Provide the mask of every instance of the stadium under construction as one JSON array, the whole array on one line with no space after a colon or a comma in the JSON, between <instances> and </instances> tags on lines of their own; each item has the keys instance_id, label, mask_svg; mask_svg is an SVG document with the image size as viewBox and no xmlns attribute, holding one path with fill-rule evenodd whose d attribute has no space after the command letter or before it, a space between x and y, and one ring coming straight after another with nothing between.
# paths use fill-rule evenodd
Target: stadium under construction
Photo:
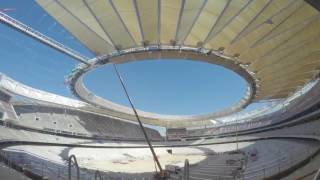
<instances>
[{"instance_id":1,"label":"stadium under construction","mask_svg":"<svg viewBox=\"0 0 320 180\"><path fill-rule=\"evenodd\" d=\"M73 179L82 180L151 180L155 179L182 180L284 179L315 180L320 179L320 26L320 2L316 0L39 0L29 1L33 9L28 11L31 15L11 11L21 2L17 1L0 2L0 39L10 38L14 33L31 41L75 63L73 69L66 69L65 77L60 77L65 83L63 87L67 89L73 97L68 97L41 89L15 78L9 72L20 71L15 68L8 68L0 74L0 179L16 180L31 179L42 180L46 179L55 180ZM188 60L223 67L243 79L245 83L244 94L237 102L228 107L208 113L189 115L161 114L137 108L119 66L135 61L155 60L168 59L180 61ZM125 106L103 97L90 88L84 80L88 74L110 66L129 104ZM45 22L45 18L31 16L37 10L71 36L86 52L78 50L75 46L56 37L53 30L50 34L33 25L33 21ZM15 54L23 53L22 49L29 45L18 44L20 48L14 50ZM259 106L248 110L249 105L268 102L267 106ZM8 52L0 48L1 57ZM2 59L0 65L11 59ZM60 62L64 60L54 59Z\"/></svg>"}]
</instances>

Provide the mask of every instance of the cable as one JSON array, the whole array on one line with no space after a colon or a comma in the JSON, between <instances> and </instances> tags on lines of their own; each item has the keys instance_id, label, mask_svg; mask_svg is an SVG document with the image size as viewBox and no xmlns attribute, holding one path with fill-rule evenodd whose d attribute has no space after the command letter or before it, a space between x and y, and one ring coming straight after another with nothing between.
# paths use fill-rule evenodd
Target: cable
<instances>
[{"instance_id":1,"label":"cable","mask_svg":"<svg viewBox=\"0 0 320 180\"><path fill-rule=\"evenodd\" d=\"M129 95L124 83L123 79L120 74L116 66L116 64L113 64L114 69L120 82L128 100L133 110L138 122L139 122L140 127L144 135L145 139L147 142L151 152L153 156L153 158L157 165L161 174L163 173L163 170L160 163L158 159L151 143L149 139L146 131L143 125L135 108Z\"/></svg>"}]
</instances>

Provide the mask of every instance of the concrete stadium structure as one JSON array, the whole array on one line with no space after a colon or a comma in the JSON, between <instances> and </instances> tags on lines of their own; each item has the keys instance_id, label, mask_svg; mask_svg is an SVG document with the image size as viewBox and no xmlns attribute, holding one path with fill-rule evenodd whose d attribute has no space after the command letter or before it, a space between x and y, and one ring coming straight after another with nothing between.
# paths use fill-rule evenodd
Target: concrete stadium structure
<instances>
[{"instance_id":1,"label":"concrete stadium structure","mask_svg":"<svg viewBox=\"0 0 320 180\"><path fill-rule=\"evenodd\" d=\"M79 100L68 98L31 87L0 73L0 176L6 179L117 179L121 180L146 179L208 180L225 179L320 179L320 82L319 67L320 3L315 0L116 0L77 0L73 1L61 0L37 0L37 4L75 37L97 57L91 59L45 35L0 11L0 22L80 62L67 76L66 80L71 91ZM241 100L229 108L208 114L184 116L159 114L136 110L145 128L145 135L132 109L112 102L94 94L84 85L83 77L89 72L108 65L148 59L169 59L186 59L220 65L240 75L247 83L247 91ZM259 108L248 112L242 110L253 102L261 102L270 100L277 102L271 106ZM154 176L158 170L156 158L164 168L166 177ZM166 128L166 134L160 134L158 128ZM149 150L150 146L154 148L155 156ZM146 142L149 137L151 144Z\"/></svg>"}]
</instances>

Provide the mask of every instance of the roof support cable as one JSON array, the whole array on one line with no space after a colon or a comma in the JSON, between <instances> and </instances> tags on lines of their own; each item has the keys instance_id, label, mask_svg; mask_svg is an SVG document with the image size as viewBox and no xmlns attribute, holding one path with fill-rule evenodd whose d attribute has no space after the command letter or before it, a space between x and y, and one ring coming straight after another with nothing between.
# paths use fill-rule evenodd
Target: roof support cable
<instances>
[{"instance_id":1,"label":"roof support cable","mask_svg":"<svg viewBox=\"0 0 320 180\"><path fill-rule=\"evenodd\" d=\"M114 69L119 80L125 93L128 100L134 113L137 120L142 131L146 141L148 144L150 150L153 156L153 158L157 165L159 169L160 173L160 177L161 179L165 179L166 178L166 174L164 170L163 170L152 145L150 141L147 133L142 123L130 97L126 88L124 81L117 68L116 64L113 64Z\"/></svg>"},{"instance_id":2,"label":"roof support cable","mask_svg":"<svg viewBox=\"0 0 320 180\"><path fill-rule=\"evenodd\" d=\"M190 169L189 160L187 159L185 159L184 169L183 174L183 180L189 180L189 167Z\"/></svg>"},{"instance_id":3,"label":"roof support cable","mask_svg":"<svg viewBox=\"0 0 320 180\"><path fill-rule=\"evenodd\" d=\"M91 65L88 61L89 59L78 52L58 42L53 39L48 37L41 33L37 31L17 20L11 17L4 13L0 12L0 23L4 24L13 29L19 32L21 32L45 45L50 47L78 61L87 65Z\"/></svg>"}]
</instances>

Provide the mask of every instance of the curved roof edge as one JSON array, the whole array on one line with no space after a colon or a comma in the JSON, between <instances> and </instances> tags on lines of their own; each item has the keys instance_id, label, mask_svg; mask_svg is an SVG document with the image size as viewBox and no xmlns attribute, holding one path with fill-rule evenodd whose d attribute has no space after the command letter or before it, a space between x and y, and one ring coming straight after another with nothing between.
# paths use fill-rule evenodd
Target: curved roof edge
<instances>
[{"instance_id":1,"label":"curved roof edge","mask_svg":"<svg viewBox=\"0 0 320 180\"><path fill-rule=\"evenodd\" d=\"M170 124L173 121L202 121L211 120L214 118L225 116L239 111L251 103L256 93L256 84L255 79L252 75L253 73L248 70L246 65L237 63L234 58L224 56L220 52L203 49L187 47L167 46L153 47L138 48L132 48L108 55L103 56L90 60L91 65L79 64L67 78L71 90L75 96L88 103L105 109L111 113L129 119L135 119L132 109L112 102L101 97L97 96L86 88L83 82L82 77L87 73L94 70L99 67L113 63L117 64L140 60L164 58L165 59L185 59L210 63L222 66L234 72L247 81L247 89L243 98L239 101L228 108L219 111L201 115L188 115L190 116L182 115L166 115L147 112L139 110L138 112L141 119L146 120L153 120L157 121L160 120Z\"/></svg>"}]
</instances>

